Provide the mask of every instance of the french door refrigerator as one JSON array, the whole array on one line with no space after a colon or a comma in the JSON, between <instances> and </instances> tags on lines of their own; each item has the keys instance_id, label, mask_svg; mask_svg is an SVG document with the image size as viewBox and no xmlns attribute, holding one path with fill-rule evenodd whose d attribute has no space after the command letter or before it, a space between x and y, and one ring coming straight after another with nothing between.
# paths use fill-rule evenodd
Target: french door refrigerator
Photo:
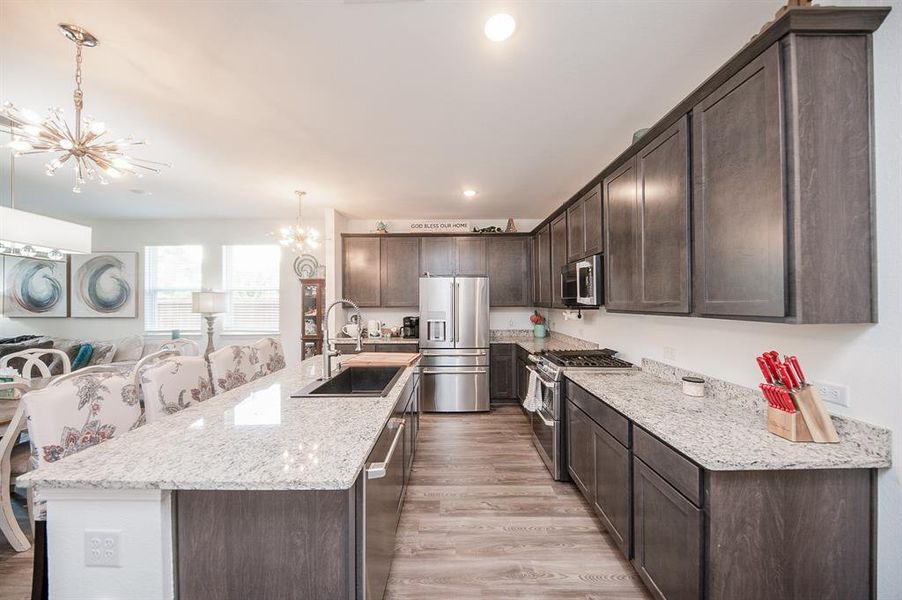
<instances>
[{"instance_id":1,"label":"french door refrigerator","mask_svg":"<svg viewBox=\"0 0 902 600\"><path fill-rule=\"evenodd\" d=\"M431 412L459 412L488 411L490 407L489 386L489 282L487 277L425 277L419 279L421 374L422 404L421 410Z\"/></svg>"}]
</instances>

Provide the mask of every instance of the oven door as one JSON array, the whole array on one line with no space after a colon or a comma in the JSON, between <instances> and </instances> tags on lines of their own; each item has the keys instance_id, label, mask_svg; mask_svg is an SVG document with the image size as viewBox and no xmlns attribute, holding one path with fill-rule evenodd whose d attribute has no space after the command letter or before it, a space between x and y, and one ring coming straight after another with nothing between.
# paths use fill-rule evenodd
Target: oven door
<instances>
[{"instance_id":1,"label":"oven door","mask_svg":"<svg viewBox=\"0 0 902 600\"><path fill-rule=\"evenodd\" d=\"M600 298L601 288L600 284L602 275L601 270L601 255L596 255L577 263L575 267L576 273L577 303L581 306L591 306L596 307L601 304Z\"/></svg>"},{"instance_id":2,"label":"oven door","mask_svg":"<svg viewBox=\"0 0 902 600\"><path fill-rule=\"evenodd\" d=\"M540 376L539 380L542 390L542 406L536 411L530 413L530 420L533 442L547 468L555 480L561 480L562 472L562 457L560 453L562 434L561 421L556 418L557 395L560 391L561 385L557 383L545 382Z\"/></svg>"}]
</instances>

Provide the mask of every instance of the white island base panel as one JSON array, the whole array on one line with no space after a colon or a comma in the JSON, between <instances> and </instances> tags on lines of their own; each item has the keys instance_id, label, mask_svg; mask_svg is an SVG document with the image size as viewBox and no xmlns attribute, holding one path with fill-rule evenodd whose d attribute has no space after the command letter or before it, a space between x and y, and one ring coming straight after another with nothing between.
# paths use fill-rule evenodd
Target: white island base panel
<instances>
[{"instance_id":1,"label":"white island base panel","mask_svg":"<svg viewBox=\"0 0 902 600\"><path fill-rule=\"evenodd\" d=\"M108 600L112 598L136 600L171 600L175 598L171 493L167 490L43 489L40 496L47 501L47 530L49 597L54 600ZM88 532L117 532L119 537L119 566L87 566Z\"/></svg>"}]
</instances>

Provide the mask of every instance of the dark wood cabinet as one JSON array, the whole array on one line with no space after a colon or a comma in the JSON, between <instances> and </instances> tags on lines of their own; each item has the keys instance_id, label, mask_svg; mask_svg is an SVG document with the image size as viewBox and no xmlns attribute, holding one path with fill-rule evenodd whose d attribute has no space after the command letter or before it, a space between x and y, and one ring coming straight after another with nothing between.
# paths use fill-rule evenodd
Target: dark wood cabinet
<instances>
[{"instance_id":1,"label":"dark wood cabinet","mask_svg":"<svg viewBox=\"0 0 902 600\"><path fill-rule=\"evenodd\" d=\"M534 259L535 271L533 276L535 285L534 300L536 306L547 308L551 307L553 291L551 277L551 243L550 224L546 224L536 233L534 251L535 255Z\"/></svg>"},{"instance_id":2,"label":"dark wood cabinet","mask_svg":"<svg viewBox=\"0 0 902 600\"><path fill-rule=\"evenodd\" d=\"M779 317L786 316L786 207L784 169L783 104L779 47L776 43L693 108L694 255L695 259L693 295L694 310L701 315Z\"/></svg>"},{"instance_id":3,"label":"dark wood cabinet","mask_svg":"<svg viewBox=\"0 0 902 600\"><path fill-rule=\"evenodd\" d=\"M346 237L343 241L343 296L353 300L361 307L377 307L381 305L381 240L377 237Z\"/></svg>"},{"instance_id":4,"label":"dark wood cabinet","mask_svg":"<svg viewBox=\"0 0 902 600\"><path fill-rule=\"evenodd\" d=\"M420 243L420 275L427 273L438 276L446 276L455 274L457 258L457 251L456 238L440 236L423 236Z\"/></svg>"},{"instance_id":5,"label":"dark wood cabinet","mask_svg":"<svg viewBox=\"0 0 902 600\"><path fill-rule=\"evenodd\" d=\"M634 458L634 520L635 534L633 563L639 574L656 598L670 600L697 600L702 597L702 562L703 512L639 459Z\"/></svg>"},{"instance_id":6,"label":"dark wood cabinet","mask_svg":"<svg viewBox=\"0 0 902 600\"><path fill-rule=\"evenodd\" d=\"M605 305L608 310L629 310L637 305L638 254L637 241L640 233L639 229L637 179L636 161L634 156L603 181L605 201L606 251L605 256L606 265L605 274Z\"/></svg>"},{"instance_id":7,"label":"dark wood cabinet","mask_svg":"<svg viewBox=\"0 0 902 600\"><path fill-rule=\"evenodd\" d=\"M594 187L581 198L572 204L566 211L568 226L568 261L572 262L593 254L602 252L602 238L602 208L601 189L600 185Z\"/></svg>"},{"instance_id":8,"label":"dark wood cabinet","mask_svg":"<svg viewBox=\"0 0 902 600\"><path fill-rule=\"evenodd\" d=\"M595 493L595 487L594 478L595 474L594 429L595 425L591 419L571 401L566 402L567 426L567 460L569 474L589 503L594 505Z\"/></svg>"},{"instance_id":9,"label":"dark wood cabinet","mask_svg":"<svg viewBox=\"0 0 902 600\"><path fill-rule=\"evenodd\" d=\"M419 307L419 239L415 237L395 237L381 239L381 307Z\"/></svg>"},{"instance_id":10,"label":"dark wood cabinet","mask_svg":"<svg viewBox=\"0 0 902 600\"><path fill-rule=\"evenodd\" d=\"M594 445L594 479L595 489L593 507L616 543L627 558L631 557L632 547L632 523L631 504L632 500L631 479L631 462L630 451L600 426L593 426Z\"/></svg>"},{"instance_id":11,"label":"dark wood cabinet","mask_svg":"<svg viewBox=\"0 0 902 600\"><path fill-rule=\"evenodd\" d=\"M551 306L558 308L565 308L561 295L561 276L562 268L567 265L568 249L567 215L565 211L550 223L550 252L551 274L551 287L552 291Z\"/></svg>"},{"instance_id":12,"label":"dark wood cabinet","mask_svg":"<svg viewBox=\"0 0 902 600\"><path fill-rule=\"evenodd\" d=\"M517 399L516 356L516 345L507 343L496 343L490 345L490 396L493 401L497 400L508 401Z\"/></svg>"},{"instance_id":13,"label":"dark wood cabinet","mask_svg":"<svg viewBox=\"0 0 902 600\"><path fill-rule=\"evenodd\" d=\"M678 313L689 313L689 192L688 121L686 116L641 150L635 158L605 180L605 188L608 195L608 267L606 307L611 310Z\"/></svg>"},{"instance_id":14,"label":"dark wood cabinet","mask_svg":"<svg viewBox=\"0 0 902 600\"><path fill-rule=\"evenodd\" d=\"M488 274L487 263L487 241L485 238L473 237L459 237L455 238L456 250L456 259L455 274L467 276L483 276Z\"/></svg>"},{"instance_id":15,"label":"dark wood cabinet","mask_svg":"<svg viewBox=\"0 0 902 600\"><path fill-rule=\"evenodd\" d=\"M527 361L518 356L516 363L517 367L517 398L522 403L525 401L529 383L530 374Z\"/></svg>"},{"instance_id":16,"label":"dark wood cabinet","mask_svg":"<svg viewBox=\"0 0 902 600\"><path fill-rule=\"evenodd\" d=\"M418 343L413 342L411 343L400 343L380 344L378 343L374 344L371 350L367 344L366 351L402 353L416 353L419 351L419 347Z\"/></svg>"},{"instance_id":17,"label":"dark wood cabinet","mask_svg":"<svg viewBox=\"0 0 902 600\"><path fill-rule=\"evenodd\" d=\"M532 305L530 268L531 264L531 257L530 238L523 236L515 237L493 237L488 240L488 274L490 282L490 306L497 307L528 307Z\"/></svg>"}]
</instances>

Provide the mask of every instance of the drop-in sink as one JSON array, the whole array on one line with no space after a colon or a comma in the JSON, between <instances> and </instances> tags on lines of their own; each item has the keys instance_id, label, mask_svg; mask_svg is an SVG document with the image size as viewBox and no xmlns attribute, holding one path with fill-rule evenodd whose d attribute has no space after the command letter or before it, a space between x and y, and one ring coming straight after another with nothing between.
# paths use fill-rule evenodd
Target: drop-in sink
<instances>
[{"instance_id":1,"label":"drop-in sink","mask_svg":"<svg viewBox=\"0 0 902 600\"><path fill-rule=\"evenodd\" d=\"M402 372L404 367L380 367L349 366L340 368L330 380L318 380L291 394L292 397L379 397L387 395Z\"/></svg>"}]
</instances>

